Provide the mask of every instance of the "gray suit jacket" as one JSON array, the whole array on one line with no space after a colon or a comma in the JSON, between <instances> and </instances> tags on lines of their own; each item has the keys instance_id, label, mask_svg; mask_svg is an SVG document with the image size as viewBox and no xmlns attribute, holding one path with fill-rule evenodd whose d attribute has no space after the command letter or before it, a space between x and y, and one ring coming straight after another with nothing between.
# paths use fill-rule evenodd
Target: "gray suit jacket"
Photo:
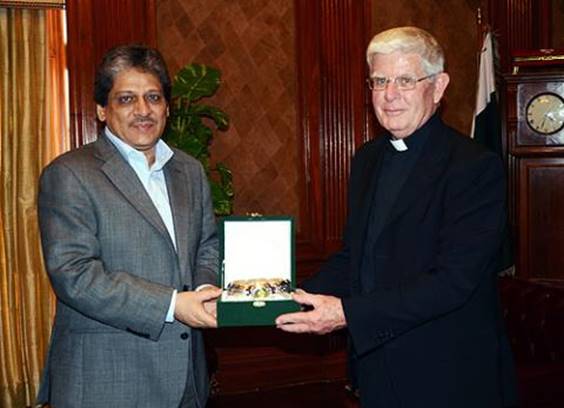
<instances>
[{"instance_id":1,"label":"gray suit jacket","mask_svg":"<svg viewBox=\"0 0 564 408\"><path fill-rule=\"evenodd\" d=\"M173 290L191 290L201 284L217 282L218 253L215 222L207 179L199 162L178 150L164 168L175 227L177 251L160 216L135 173L105 136L100 136L97 141L61 156L46 168L41 176L39 199L39 217L43 249L47 270L57 297L57 309L46 367L38 398L39 403L50 402L53 407L168 407L205 406L208 390L206 367L201 333L178 322L164 323Z\"/></svg>"}]
</instances>

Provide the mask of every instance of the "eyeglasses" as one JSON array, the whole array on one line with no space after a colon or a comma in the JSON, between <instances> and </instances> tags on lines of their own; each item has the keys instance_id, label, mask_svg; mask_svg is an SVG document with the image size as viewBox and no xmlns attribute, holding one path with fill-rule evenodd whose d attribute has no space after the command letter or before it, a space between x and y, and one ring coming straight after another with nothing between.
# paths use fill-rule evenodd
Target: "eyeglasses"
<instances>
[{"instance_id":1,"label":"eyeglasses","mask_svg":"<svg viewBox=\"0 0 564 408\"><path fill-rule=\"evenodd\" d=\"M415 88L417 83L422 81L434 77L440 73L435 73L420 78L416 78L409 76L400 76L392 78L381 77L367 78L366 81L369 89L374 90L380 91L385 89L389 83L393 83L398 90L411 90Z\"/></svg>"}]
</instances>

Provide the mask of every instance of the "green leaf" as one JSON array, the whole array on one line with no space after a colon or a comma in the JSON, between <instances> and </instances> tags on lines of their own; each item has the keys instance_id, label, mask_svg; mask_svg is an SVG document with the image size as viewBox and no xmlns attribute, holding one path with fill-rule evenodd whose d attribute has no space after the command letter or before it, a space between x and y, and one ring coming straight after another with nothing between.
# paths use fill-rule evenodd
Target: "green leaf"
<instances>
[{"instance_id":1,"label":"green leaf","mask_svg":"<svg viewBox=\"0 0 564 408\"><path fill-rule=\"evenodd\" d=\"M214 204L214 208L216 216L228 215L232 213L232 198L225 195L225 192L221 186L217 183L212 181L210 185L212 197Z\"/></svg>"},{"instance_id":2,"label":"green leaf","mask_svg":"<svg viewBox=\"0 0 564 408\"><path fill-rule=\"evenodd\" d=\"M233 196L232 181L232 173L223 163L219 162L216 165L215 169L213 169L219 176L220 183L223 187L224 191L225 191L227 196L229 197Z\"/></svg>"},{"instance_id":3,"label":"green leaf","mask_svg":"<svg viewBox=\"0 0 564 408\"><path fill-rule=\"evenodd\" d=\"M222 163L217 163L215 168L210 168L210 156L209 147L213 137L213 132L211 127L207 125L203 118L212 120L218 130L223 131L229 127L229 116L219 108L198 103L199 99L211 96L217 91L220 83L220 71L202 64L189 64L180 70L174 79L172 91L173 100L170 106L170 119L164 137L167 143L189 154L201 162L210 183L211 192L215 215L220 216L232 214L234 194L231 171Z\"/></svg>"},{"instance_id":4,"label":"green leaf","mask_svg":"<svg viewBox=\"0 0 564 408\"><path fill-rule=\"evenodd\" d=\"M209 118L213 120L218 129L223 131L228 129L229 123L229 118L227 114L218 108L206 105L193 105L190 107L190 111L197 115Z\"/></svg>"},{"instance_id":5,"label":"green leaf","mask_svg":"<svg viewBox=\"0 0 564 408\"><path fill-rule=\"evenodd\" d=\"M175 98L181 97L186 99L191 102L195 101L203 97L208 97L213 95L218 89L220 82L220 71L202 64L189 64L180 70L176 75L173 82L172 91L172 97Z\"/></svg>"}]
</instances>

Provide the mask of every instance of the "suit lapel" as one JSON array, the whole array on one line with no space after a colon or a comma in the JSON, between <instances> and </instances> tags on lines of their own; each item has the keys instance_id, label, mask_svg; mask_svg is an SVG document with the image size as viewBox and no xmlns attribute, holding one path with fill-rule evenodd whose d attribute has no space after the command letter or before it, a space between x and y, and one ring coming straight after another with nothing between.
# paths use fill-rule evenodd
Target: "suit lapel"
<instances>
[{"instance_id":1,"label":"suit lapel","mask_svg":"<svg viewBox=\"0 0 564 408\"><path fill-rule=\"evenodd\" d=\"M126 199L156 230L167 238L172 246L173 245L166 227L153 203L135 172L127 163L114 146L101 134L96 142L97 154L105 163L101 166L101 171L105 174L115 187Z\"/></svg>"},{"instance_id":2,"label":"suit lapel","mask_svg":"<svg viewBox=\"0 0 564 408\"><path fill-rule=\"evenodd\" d=\"M190 202L189 192L187 187L191 182L190 175L183 171L182 167L178 162L174 156L164 168L165 175L175 230L177 251L181 270L184 274L188 259L189 219L190 212L187 208Z\"/></svg>"}]
</instances>

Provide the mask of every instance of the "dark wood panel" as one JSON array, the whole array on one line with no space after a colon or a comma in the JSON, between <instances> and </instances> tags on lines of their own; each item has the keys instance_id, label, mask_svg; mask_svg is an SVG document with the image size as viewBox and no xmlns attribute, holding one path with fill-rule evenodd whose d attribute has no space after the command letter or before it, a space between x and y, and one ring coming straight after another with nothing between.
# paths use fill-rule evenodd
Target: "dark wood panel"
<instances>
[{"instance_id":1,"label":"dark wood panel","mask_svg":"<svg viewBox=\"0 0 564 408\"><path fill-rule=\"evenodd\" d=\"M547 278L562 278L564 274L564 220L564 167L564 158L525 158L518 161L519 171L519 178L517 194L518 204L518 227L519 231L518 242L518 261L517 266L519 275L524 277Z\"/></svg>"},{"instance_id":2,"label":"dark wood panel","mask_svg":"<svg viewBox=\"0 0 564 408\"><path fill-rule=\"evenodd\" d=\"M308 382L341 380L346 378L345 361L345 337L343 333L330 336L294 335L281 332L273 328L224 328L209 333L207 341L215 346L217 365L216 377L219 394L228 394Z\"/></svg>"},{"instance_id":3,"label":"dark wood panel","mask_svg":"<svg viewBox=\"0 0 564 408\"><path fill-rule=\"evenodd\" d=\"M323 200L322 170L319 164L321 155L319 139L321 122L321 101L319 97L321 85L320 46L320 9L317 1L295 0L296 40L296 64L298 84L298 95L297 99L298 111L298 130L301 134L301 148L304 172L303 174L300 205L301 209L301 229L302 233L297 243L298 271L298 277L308 276L319 264L324 257ZM309 264L308 268L304 271L303 264Z\"/></svg>"},{"instance_id":4,"label":"dark wood panel","mask_svg":"<svg viewBox=\"0 0 564 408\"><path fill-rule=\"evenodd\" d=\"M303 277L331 253L339 248L346 214L346 192L351 158L357 146L369 138L369 124L367 110L367 94L364 84L366 73L365 54L366 40L370 34L370 2L331 0L296 0L296 13L299 111L300 127L302 133L305 176L305 190L302 198L305 213L310 223L298 246L298 262L309 263L309 268L299 268L299 276Z\"/></svg>"},{"instance_id":5,"label":"dark wood panel","mask_svg":"<svg viewBox=\"0 0 564 408\"><path fill-rule=\"evenodd\" d=\"M285 387L275 387L265 390L253 390L252 392L238 393L234 395L219 395L212 397L208 403L207 408L265 408L311 407L338 408L358 408L360 405L359 399L352 394L346 387L347 383L344 381L320 381L322 382L293 384Z\"/></svg>"},{"instance_id":6,"label":"dark wood panel","mask_svg":"<svg viewBox=\"0 0 564 408\"><path fill-rule=\"evenodd\" d=\"M325 233L327 249L332 252L340 244L346 212L346 197L348 177L350 168L350 159L362 137L364 127L363 114L366 87L364 80L367 70L365 60L365 45L362 40L365 36L366 27L364 8L360 6L354 7L351 3L338 0L321 1L321 38L322 84L321 88L322 120L321 148L323 153L320 163L324 171L325 220Z\"/></svg>"},{"instance_id":7,"label":"dark wood panel","mask_svg":"<svg viewBox=\"0 0 564 408\"><path fill-rule=\"evenodd\" d=\"M97 128L93 90L95 68L105 52L114 45L133 42L156 45L155 8L155 0L66 0L68 36L67 56L69 75L71 127L72 143L74 147L95 140L97 133Z\"/></svg>"},{"instance_id":8,"label":"dark wood panel","mask_svg":"<svg viewBox=\"0 0 564 408\"><path fill-rule=\"evenodd\" d=\"M486 16L485 20L493 29L499 44L498 48L501 61L501 68L503 72L511 72L511 51L519 49L530 49L549 48L553 47L552 28L552 7L551 0L481 0Z\"/></svg>"}]
</instances>

